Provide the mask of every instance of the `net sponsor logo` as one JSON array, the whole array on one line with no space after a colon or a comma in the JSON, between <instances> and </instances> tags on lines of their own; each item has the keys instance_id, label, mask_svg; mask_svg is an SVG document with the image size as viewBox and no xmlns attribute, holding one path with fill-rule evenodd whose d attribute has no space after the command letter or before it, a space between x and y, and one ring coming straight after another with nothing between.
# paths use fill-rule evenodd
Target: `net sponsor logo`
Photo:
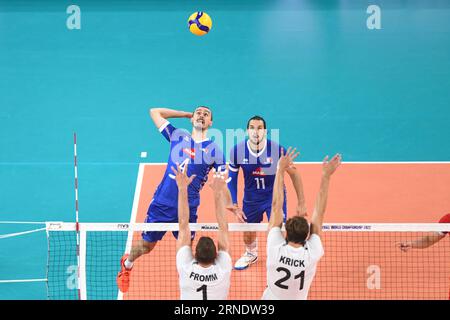
<instances>
[{"instance_id":1,"label":"net sponsor logo","mask_svg":"<svg viewBox=\"0 0 450 320\"><path fill-rule=\"evenodd\" d=\"M218 230L218 226L205 225L201 225L200 228L202 230Z\"/></svg>"},{"instance_id":2,"label":"net sponsor logo","mask_svg":"<svg viewBox=\"0 0 450 320\"><path fill-rule=\"evenodd\" d=\"M117 228L120 230L125 230L129 228L129 224L125 224L121 223L122 224L117 224Z\"/></svg>"},{"instance_id":3,"label":"net sponsor logo","mask_svg":"<svg viewBox=\"0 0 450 320\"><path fill-rule=\"evenodd\" d=\"M49 229L53 230L57 229L61 229L62 227L62 223L49 223Z\"/></svg>"}]
</instances>

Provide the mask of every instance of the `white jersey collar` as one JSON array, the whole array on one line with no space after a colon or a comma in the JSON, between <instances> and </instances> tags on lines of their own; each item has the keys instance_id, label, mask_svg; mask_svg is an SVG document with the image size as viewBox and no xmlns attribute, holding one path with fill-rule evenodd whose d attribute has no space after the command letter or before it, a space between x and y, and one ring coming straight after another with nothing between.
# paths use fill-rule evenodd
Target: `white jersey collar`
<instances>
[{"instance_id":1,"label":"white jersey collar","mask_svg":"<svg viewBox=\"0 0 450 320\"><path fill-rule=\"evenodd\" d=\"M265 143L263 148L257 153L256 153L253 151L252 150L249 143L249 140L247 140L247 147L249 151L249 153L255 157L258 157L263 154L266 149L268 140L266 139L265 138Z\"/></svg>"}]
</instances>

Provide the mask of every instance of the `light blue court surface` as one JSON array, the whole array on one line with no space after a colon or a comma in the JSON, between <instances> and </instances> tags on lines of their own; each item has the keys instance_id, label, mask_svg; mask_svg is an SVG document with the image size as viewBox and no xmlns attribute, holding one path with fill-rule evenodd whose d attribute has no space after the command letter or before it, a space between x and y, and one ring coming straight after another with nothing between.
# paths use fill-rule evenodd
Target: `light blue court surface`
<instances>
[{"instance_id":1,"label":"light blue court surface","mask_svg":"<svg viewBox=\"0 0 450 320\"><path fill-rule=\"evenodd\" d=\"M450 108L450 1L376 1L317 1L309 0L235 1L70 1L0 1L0 220L45 221L74 221L73 132L78 133L80 220L86 222L116 222L129 220L139 162L166 162L167 146L149 118L148 109L154 105L190 111L200 104L210 105L214 112L214 128L244 128L249 117L258 113L267 119L269 127L280 129L281 144L300 147L303 161L320 161L325 154L343 153L345 161L450 161ZM46 278L47 242L44 232L14 238L0 239L0 279ZM0 284L0 299L45 299L47 295L45 283ZM197 10L206 11L213 19L213 30L204 37L195 37L187 30L187 17ZM66 8L73 3L81 8L81 30L68 30ZM369 30L365 22L370 15L365 11L373 3L381 8L381 30ZM30 226L2 226L0 234L28 230ZM189 127L187 120L174 120L175 125ZM149 152L148 158L140 159L141 151Z\"/></svg>"}]
</instances>

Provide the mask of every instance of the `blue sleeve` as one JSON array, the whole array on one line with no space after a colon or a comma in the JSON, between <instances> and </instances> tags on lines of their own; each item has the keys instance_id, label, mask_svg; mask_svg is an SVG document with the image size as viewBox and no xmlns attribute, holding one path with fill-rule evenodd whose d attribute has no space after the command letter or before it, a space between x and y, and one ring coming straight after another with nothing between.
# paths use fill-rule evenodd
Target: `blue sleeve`
<instances>
[{"instance_id":1,"label":"blue sleeve","mask_svg":"<svg viewBox=\"0 0 450 320\"><path fill-rule=\"evenodd\" d=\"M176 129L169 121L166 121L159 129L160 133L166 138L166 140L170 142L172 134Z\"/></svg>"},{"instance_id":2,"label":"blue sleeve","mask_svg":"<svg viewBox=\"0 0 450 320\"><path fill-rule=\"evenodd\" d=\"M231 195L233 204L237 204L238 203L237 198L237 189L238 175L239 169L236 171L231 170L231 166L230 168L229 174L229 178L231 178L230 182L228 183L228 187Z\"/></svg>"},{"instance_id":3,"label":"blue sleeve","mask_svg":"<svg viewBox=\"0 0 450 320\"><path fill-rule=\"evenodd\" d=\"M233 204L237 204L237 186L239 170L240 165L237 162L236 150L233 148L230 153L229 174L229 178L231 178L230 182L228 184L228 188L229 188L232 199Z\"/></svg>"}]
</instances>

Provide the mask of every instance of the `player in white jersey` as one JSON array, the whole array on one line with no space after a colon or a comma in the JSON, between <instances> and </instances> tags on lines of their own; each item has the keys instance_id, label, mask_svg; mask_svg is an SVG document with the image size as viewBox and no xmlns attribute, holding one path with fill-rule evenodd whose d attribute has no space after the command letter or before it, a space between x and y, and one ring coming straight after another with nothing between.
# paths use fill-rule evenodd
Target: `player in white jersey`
<instances>
[{"instance_id":1,"label":"player in white jersey","mask_svg":"<svg viewBox=\"0 0 450 320\"><path fill-rule=\"evenodd\" d=\"M191 236L189 225L189 214L188 195L187 191L188 185L192 182L194 175L187 177L187 169L181 170L179 164L176 170L172 169L176 176L176 182L179 190L178 197L178 211L179 233L177 241L177 249L176 262L179 275L180 293L180 299L185 300L225 300L228 296L232 266L231 256L228 252L229 245L228 224L226 220L225 197L225 192L229 192L226 186L227 175L226 172L214 172L212 183L210 185L214 192L216 216L219 228L218 235L218 253L214 241L208 237L201 237L198 242L193 255Z\"/></svg>"},{"instance_id":2,"label":"player in white jersey","mask_svg":"<svg viewBox=\"0 0 450 320\"><path fill-rule=\"evenodd\" d=\"M330 177L341 163L341 156L337 153L328 163L328 156L324 159L322 167L322 178L319 193L316 200L315 207L312 217L311 227L303 216L296 215L286 221L286 237L284 237L281 229L283 222L283 205L284 197L283 186L284 174L288 168L293 166L293 161L299 154L289 148L286 154L279 159L274 187L272 205L272 214L269 221L269 230L267 242L267 286L261 299L268 300L307 300L309 289L315 275L317 264L324 253L320 237L324 213L326 207Z\"/></svg>"}]
</instances>

